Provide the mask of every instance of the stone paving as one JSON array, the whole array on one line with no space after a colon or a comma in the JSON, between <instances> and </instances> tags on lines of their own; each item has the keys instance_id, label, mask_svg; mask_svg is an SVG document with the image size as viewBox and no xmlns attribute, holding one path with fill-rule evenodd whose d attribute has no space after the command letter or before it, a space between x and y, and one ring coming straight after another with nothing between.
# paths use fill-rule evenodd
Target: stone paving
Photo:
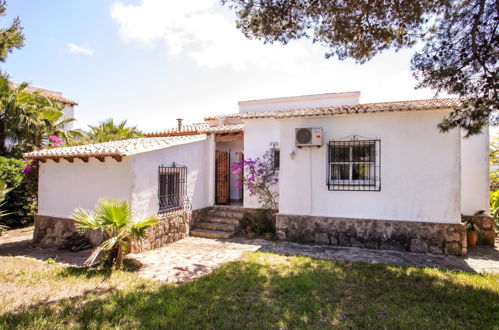
<instances>
[{"instance_id":1,"label":"stone paving","mask_svg":"<svg viewBox=\"0 0 499 330\"><path fill-rule=\"evenodd\" d=\"M362 262L377 264L424 266L482 273L499 273L499 240L494 247L477 247L470 250L469 256L464 257L382 250L375 250L360 248L335 247L323 245L311 245L277 241L269 241L261 239L250 240L241 238L225 239L212 239L189 237L159 249L129 256L143 262L143 267L138 271L139 275L147 278L176 283L186 282L211 272L225 263L239 259L245 252L254 251L271 252L289 256L294 255L300 255L330 260L340 260L350 262Z\"/></svg>"},{"instance_id":2,"label":"stone paving","mask_svg":"<svg viewBox=\"0 0 499 330\"><path fill-rule=\"evenodd\" d=\"M244 253L258 250L262 245L251 242L239 242L235 240L212 239L195 237L189 237L170 244L162 248L128 256L140 261L143 265L138 272L139 275L146 278L176 283L182 283L207 274L218 268L228 262L233 261L241 257Z\"/></svg>"},{"instance_id":3,"label":"stone paving","mask_svg":"<svg viewBox=\"0 0 499 330\"><path fill-rule=\"evenodd\" d=\"M374 264L379 264L424 266L482 273L499 273L499 242L497 238L495 247L480 246L468 249L468 256L464 257L383 250L372 250L363 248L345 247L336 247L325 245L313 245L258 239L251 240L238 237L230 239L212 239L192 237L188 237L161 248L141 253L128 255L144 265L138 270L138 275L148 278L173 283L183 283L207 274L211 272L224 264L238 259L246 252L257 251L277 253L283 255L300 255L331 260L340 260L350 262L364 262ZM91 250L77 252L61 251L54 248L44 248L31 244L32 232L32 227L8 232L6 236L0 236L0 264L2 256L21 256L44 260L52 257L61 263L78 266L82 264Z\"/></svg>"}]
</instances>

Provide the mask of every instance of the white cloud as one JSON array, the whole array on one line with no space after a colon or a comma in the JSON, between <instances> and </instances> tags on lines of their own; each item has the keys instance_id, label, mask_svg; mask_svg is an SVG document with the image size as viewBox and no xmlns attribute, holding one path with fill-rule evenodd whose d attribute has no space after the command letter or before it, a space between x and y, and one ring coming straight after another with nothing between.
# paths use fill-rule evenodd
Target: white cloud
<instances>
[{"instance_id":1,"label":"white cloud","mask_svg":"<svg viewBox=\"0 0 499 330\"><path fill-rule=\"evenodd\" d=\"M77 53L86 55L90 56L94 54L94 50L89 48L82 47L72 43L67 43L68 50L73 53Z\"/></svg>"},{"instance_id":2,"label":"white cloud","mask_svg":"<svg viewBox=\"0 0 499 330\"><path fill-rule=\"evenodd\" d=\"M164 41L169 55L187 55L200 65L211 68L227 66L240 71L258 68L268 70L295 72L307 70L308 62L304 60L309 51L302 43L292 42L285 46L281 45L265 45L260 41L246 39L242 33L236 29L234 20L226 17L232 16L226 9L221 7L218 0L193 0L175 1L153 0L141 0L139 5L126 5L118 1L113 4L111 10L111 17L119 26L122 37L128 41L136 41L145 44L153 44L157 41Z\"/></svg>"}]
</instances>

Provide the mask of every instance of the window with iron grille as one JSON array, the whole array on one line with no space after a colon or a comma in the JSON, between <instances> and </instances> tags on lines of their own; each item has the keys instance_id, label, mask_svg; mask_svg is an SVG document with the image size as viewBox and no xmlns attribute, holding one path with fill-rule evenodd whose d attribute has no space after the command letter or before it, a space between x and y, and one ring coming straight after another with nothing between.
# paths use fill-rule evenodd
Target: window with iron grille
<instances>
[{"instance_id":1,"label":"window with iron grille","mask_svg":"<svg viewBox=\"0 0 499 330\"><path fill-rule=\"evenodd\" d=\"M328 190L355 191L380 191L381 187L380 180L380 140L353 140L349 141L330 141L328 147Z\"/></svg>"},{"instance_id":2,"label":"window with iron grille","mask_svg":"<svg viewBox=\"0 0 499 330\"><path fill-rule=\"evenodd\" d=\"M271 162L272 160L272 169L275 170L279 170L280 166L280 151L281 150L273 148L275 149L271 149L271 153L272 157Z\"/></svg>"},{"instance_id":3,"label":"window with iron grille","mask_svg":"<svg viewBox=\"0 0 499 330\"><path fill-rule=\"evenodd\" d=\"M190 203L187 197L187 167L183 166L179 166L174 163L170 166L159 166L159 184L158 188L159 202L159 213L171 212L188 209L190 208Z\"/></svg>"}]
</instances>

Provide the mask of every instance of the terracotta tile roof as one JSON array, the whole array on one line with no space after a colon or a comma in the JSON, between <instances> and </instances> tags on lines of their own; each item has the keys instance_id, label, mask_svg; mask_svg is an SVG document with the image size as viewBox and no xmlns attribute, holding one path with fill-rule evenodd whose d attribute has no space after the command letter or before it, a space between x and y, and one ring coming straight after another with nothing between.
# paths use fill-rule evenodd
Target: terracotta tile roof
<instances>
[{"instance_id":1,"label":"terracotta tile roof","mask_svg":"<svg viewBox=\"0 0 499 330\"><path fill-rule=\"evenodd\" d=\"M127 156L150 151L166 148L177 145L200 141L206 139L206 135L191 135L187 136L168 137L146 138L139 138L94 144L48 149L40 150L24 154L24 158L37 159L69 158L90 157L97 157L112 156L116 157Z\"/></svg>"},{"instance_id":2,"label":"terracotta tile roof","mask_svg":"<svg viewBox=\"0 0 499 330\"><path fill-rule=\"evenodd\" d=\"M146 133L145 136L150 137L180 136L199 134L229 133L236 133L243 132L244 128L244 124L235 124L215 126L211 126L207 123L193 123L195 124L183 125L180 131L178 128L173 128L162 131L156 132Z\"/></svg>"},{"instance_id":3,"label":"terracotta tile roof","mask_svg":"<svg viewBox=\"0 0 499 330\"><path fill-rule=\"evenodd\" d=\"M229 118L251 119L260 118L283 118L302 117L325 116L329 116L346 114L365 113L390 112L399 111L418 111L442 109L447 109L457 107L461 104L460 99L454 98L446 98L444 99L432 99L404 101L372 103L344 106L337 106L291 110L268 111L262 112L253 112L234 114L206 117L205 120Z\"/></svg>"},{"instance_id":4,"label":"terracotta tile roof","mask_svg":"<svg viewBox=\"0 0 499 330\"><path fill-rule=\"evenodd\" d=\"M63 96L53 95L45 93L41 93L41 94L54 101L62 103L68 105L75 106L79 104L77 102L64 97Z\"/></svg>"},{"instance_id":5,"label":"terracotta tile roof","mask_svg":"<svg viewBox=\"0 0 499 330\"><path fill-rule=\"evenodd\" d=\"M62 96L62 92L57 91L39 87L31 85L28 85L25 90L26 91L32 93L36 92L54 101L73 106L78 105L78 103ZM9 86L12 88L17 88L20 84L16 82L9 82Z\"/></svg>"}]
</instances>

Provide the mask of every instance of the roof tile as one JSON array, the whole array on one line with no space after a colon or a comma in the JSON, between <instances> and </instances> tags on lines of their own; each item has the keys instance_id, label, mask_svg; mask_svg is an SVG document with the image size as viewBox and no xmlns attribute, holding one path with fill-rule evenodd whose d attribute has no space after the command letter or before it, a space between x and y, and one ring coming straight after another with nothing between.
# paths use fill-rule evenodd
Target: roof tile
<instances>
[{"instance_id":1,"label":"roof tile","mask_svg":"<svg viewBox=\"0 0 499 330\"><path fill-rule=\"evenodd\" d=\"M322 107L292 110L265 111L259 112L253 112L234 114L206 117L205 120L221 119L226 118L255 119L258 118L274 118L278 119L283 118L320 116L328 116L359 113L372 113L398 111L417 111L441 109L447 109L457 107L461 105L461 100L457 98L447 98L443 99L433 99L406 101L388 102L372 103L353 105L338 106Z\"/></svg>"},{"instance_id":2,"label":"roof tile","mask_svg":"<svg viewBox=\"0 0 499 330\"><path fill-rule=\"evenodd\" d=\"M183 125L180 131L178 128L171 128L163 131L147 133L145 135L149 137L155 137L178 136L201 134L227 133L234 133L243 132L244 128L244 124L235 124L215 126L211 126L207 123L196 123L188 125Z\"/></svg>"},{"instance_id":3,"label":"roof tile","mask_svg":"<svg viewBox=\"0 0 499 330\"><path fill-rule=\"evenodd\" d=\"M37 159L72 157L107 156L128 156L136 154L165 148L178 145L205 140L207 135L189 135L187 136L166 137L146 138L140 138L94 144L57 148L40 150L24 154L24 158Z\"/></svg>"}]
</instances>

